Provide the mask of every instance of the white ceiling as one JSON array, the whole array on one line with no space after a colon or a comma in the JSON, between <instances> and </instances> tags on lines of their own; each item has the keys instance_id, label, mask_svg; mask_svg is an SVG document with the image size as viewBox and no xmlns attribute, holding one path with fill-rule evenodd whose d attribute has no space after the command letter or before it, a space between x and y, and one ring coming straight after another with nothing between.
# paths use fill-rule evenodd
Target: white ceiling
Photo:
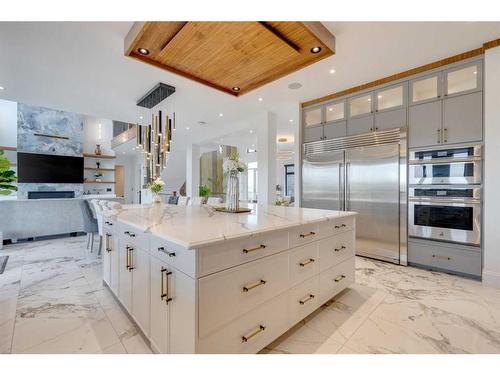
<instances>
[{"instance_id":1,"label":"white ceiling","mask_svg":"<svg viewBox=\"0 0 500 375\"><path fill-rule=\"evenodd\" d=\"M137 118L135 101L161 80L177 88L175 107L180 131L189 142L213 138L215 129L231 129L232 124L262 110L272 110L278 114L278 135L291 135L290 125L298 123L298 103L379 78L480 46L483 42L500 37L500 23L461 22L419 23L355 22L323 22L336 37L337 50L335 55L238 98L226 94L123 56L123 40L132 24L127 22L95 22L77 23L35 22L0 22L0 29L0 85L6 89L0 92L0 98L77 112L115 120L135 122ZM300 82L304 87L292 91L287 87L290 82ZM197 121L205 121L208 125L198 126ZM333 67L335 74L328 73Z\"/></svg>"}]
</instances>

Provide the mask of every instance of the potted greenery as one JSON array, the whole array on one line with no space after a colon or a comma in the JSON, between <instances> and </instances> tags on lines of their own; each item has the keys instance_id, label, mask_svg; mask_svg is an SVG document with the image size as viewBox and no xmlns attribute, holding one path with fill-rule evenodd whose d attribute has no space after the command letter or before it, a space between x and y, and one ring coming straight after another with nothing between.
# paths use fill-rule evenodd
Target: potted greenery
<instances>
[{"instance_id":1,"label":"potted greenery","mask_svg":"<svg viewBox=\"0 0 500 375\"><path fill-rule=\"evenodd\" d=\"M17 191L17 187L11 184L16 182L17 178L15 172L10 169L10 164L8 160L4 155L4 151L0 149L0 194L5 196L10 195L13 191Z\"/></svg>"},{"instance_id":2,"label":"potted greenery","mask_svg":"<svg viewBox=\"0 0 500 375\"><path fill-rule=\"evenodd\" d=\"M211 191L209 187L205 185L201 185L199 188L199 196L204 198L205 202L207 200L211 192Z\"/></svg>"},{"instance_id":3,"label":"potted greenery","mask_svg":"<svg viewBox=\"0 0 500 375\"><path fill-rule=\"evenodd\" d=\"M148 189L150 190L153 195L153 202L156 203L161 203L160 199L159 194L162 190L165 184L163 180L159 177L158 177L148 185Z\"/></svg>"},{"instance_id":4,"label":"potted greenery","mask_svg":"<svg viewBox=\"0 0 500 375\"><path fill-rule=\"evenodd\" d=\"M97 171L94 173L94 177L96 182L100 182L102 181L103 173L101 171Z\"/></svg>"}]
</instances>

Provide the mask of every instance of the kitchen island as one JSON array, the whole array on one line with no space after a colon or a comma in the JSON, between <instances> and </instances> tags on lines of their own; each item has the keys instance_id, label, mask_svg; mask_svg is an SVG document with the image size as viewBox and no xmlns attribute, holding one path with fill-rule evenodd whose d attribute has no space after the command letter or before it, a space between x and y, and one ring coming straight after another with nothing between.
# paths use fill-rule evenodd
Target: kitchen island
<instances>
[{"instance_id":1,"label":"kitchen island","mask_svg":"<svg viewBox=\"0 0 500 375\"><path fill-rule=\"evenodd\" d=\"M116 211L107 211L104 220L105 234L103 268L103 280L148 339L154 351L162 353L256 353L315 310L354 282L355 224L355 213L289 207L257 206L249 213L233 214L218 212L211 206L156 205L126 205Z\"/></svg>"}]
</instances>

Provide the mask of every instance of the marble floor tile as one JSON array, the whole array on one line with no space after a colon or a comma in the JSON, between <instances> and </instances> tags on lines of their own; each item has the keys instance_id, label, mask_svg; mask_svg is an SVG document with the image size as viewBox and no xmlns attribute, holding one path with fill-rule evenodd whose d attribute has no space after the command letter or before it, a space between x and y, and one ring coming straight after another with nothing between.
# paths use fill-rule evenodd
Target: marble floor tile
<instances>
[{"instance_id":1,"label":"marble floor tile","mask_svg":"<svg viewBox=\"0 0 500 375\"><path fill-rule=\"evenodd\" d=\"M480 282L450 275L356 257L356 282L272 343L260 353L324 353L353 354L376 353L500 353L500 290L483 286ZM7 245L0 254L10 256L5 272L0 277L0 353L151 353L150 347L110 292L102 283L102 263L95 250L92 254L87 250L85 237L67 237Z\"/></svg>"}]
</instances>

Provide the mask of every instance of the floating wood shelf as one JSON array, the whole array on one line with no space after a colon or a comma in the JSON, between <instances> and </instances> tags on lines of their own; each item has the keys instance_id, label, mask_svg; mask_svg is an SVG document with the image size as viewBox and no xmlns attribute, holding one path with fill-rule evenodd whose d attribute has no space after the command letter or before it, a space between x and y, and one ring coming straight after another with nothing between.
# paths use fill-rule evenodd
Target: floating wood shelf
<instances>
[{"instance_id":1,"label":"floating wood shelf","mask_svg":"<svg viewBox=\"0 0 500 375\"><path fill-rule=\"evenodd\" d=\"M88 167L83 168L86 170L91 170L108 171L115 171L115 169L113 168L104 168Z\"/></svg>"},{"instance_id":2,"label":"floating wood shelf","mask_svg":"<svg viewBox=\"0 0 500 375\"><path fill-rule=\"evenodd\" d=\"M103 159L115 159L116 157L117 156L109 155L100 155L90 154L84 153L83 156L88 158Z\"/></svg>"},{"instance_id":3,"label":"floating wood shelf","mask_svg":"<svg viewBox=\"0 0 500 375\"><path fill-rule=\"evenodd\" d=\"M113 181L84 181L84 184L114 184L117 182Z\"/></svg>"},{"instance_id":4,"label":"floating wood shelf","mask_svg":"<svg viewBox=\"0 0 500 375\"><path fill-rule=\"evenodd\" d=\"M4 146L0 146L0 150L11 151L17 151L17 148L16 147Z\"/></svg>"}]
</instances>

